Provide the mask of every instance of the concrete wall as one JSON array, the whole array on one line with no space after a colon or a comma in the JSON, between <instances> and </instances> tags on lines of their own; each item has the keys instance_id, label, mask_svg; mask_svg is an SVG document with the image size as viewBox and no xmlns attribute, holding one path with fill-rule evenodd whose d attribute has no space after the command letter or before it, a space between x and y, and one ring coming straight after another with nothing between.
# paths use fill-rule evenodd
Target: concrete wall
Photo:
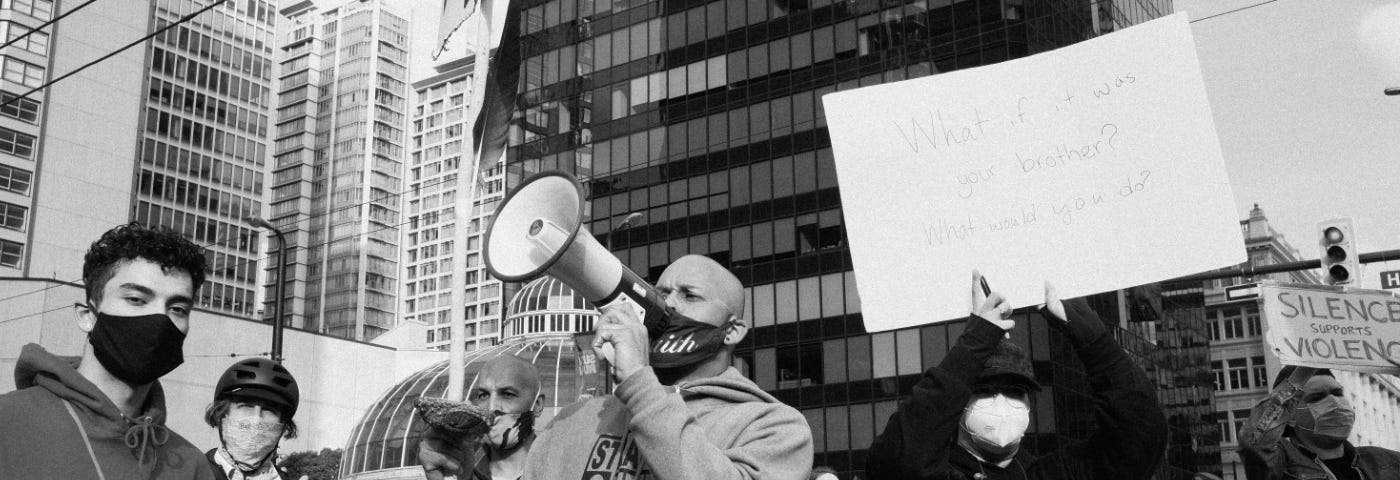
<instances>
[{"instance_id":1,"label":"concrete wall","mask_svg":"<svg viewBox=\"0 0 1400 480\"><path fill-rule=\"evenodd\" d=\"M301 431L300 437L283 442L282 453L344 447L351 430L370 405L401 379L430 365L447 359L446 352L394 349L379 345L352 341L287 328L284 337L284 364L297 379L301 390L300 408L295 418ZM202 449L213 448L218 442L216 431L203 423L202 417L220 374L237 359L266 354L270 349L272 327L268 324L197 310L192 315L184 349L185 363L160 381L166 392L169 426ZM0 279L0 298L17 296L0 302L0 394L14 390L14 368L21 346L36 342L54 354L78 356L86 345L86 337L76 324L71 304L82 298L82 290L75 285L45 280ZM49 309L49 313L25 316Z\"/></svg>"},{"instance_id":2,"label":"concrete wall","mask_svg":"<svg viewBox=\"0 0 1400 480\"><path fill-rule=\"evenodd\" d=\"M90 243L113 226L129 220L133 180L137 156L138 129L141 121L146 72L146 48L132 48L85 70L50 87L35 188L36 203L31 224L30 264L26 276L73 281L80 278L83 255ZM114 39L135 39L147 35L150 19L148 3L98 2L58 23L52 44L50 78L67 73L112 51Z\"/></svg>"}]
</instances>

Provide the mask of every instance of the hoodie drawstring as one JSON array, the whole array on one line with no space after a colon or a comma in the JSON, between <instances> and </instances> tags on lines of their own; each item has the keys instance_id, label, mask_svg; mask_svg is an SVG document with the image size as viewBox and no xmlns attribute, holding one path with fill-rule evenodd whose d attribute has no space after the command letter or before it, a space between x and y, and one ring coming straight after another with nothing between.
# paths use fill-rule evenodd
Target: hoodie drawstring
<instances>
[{"instance_id":1,"label":"hoodie drawstring","mask_svg":"<svg viewBox=\"0 0 1400 480\"><path fill-rule=\"evenodd\" d=\"M101 466L96 457L89 439L87 435L86 430L71 404L71 402L65 399L63 404L74 421L78 429L92 461L99 480L105 480L105 475L103 474Z\"/></svg>"},{"instance_id":2,"label":"hoodie drawstring","mask_svg":"<svg viewBox=\"0 0 1400 480\"><path fill-rule=\"evenodd\" d=\"M169 430L163 425L155 423L153 417L147 416L132 422L133 424L127 431L124 438L126 446L133 449L138 449L138 463L144 467L146 463L146 454L148 450L153 450L157 446L163 446L169 438ZM153 463L156 457L152 455Z\"/></svg>"}]
</instances>

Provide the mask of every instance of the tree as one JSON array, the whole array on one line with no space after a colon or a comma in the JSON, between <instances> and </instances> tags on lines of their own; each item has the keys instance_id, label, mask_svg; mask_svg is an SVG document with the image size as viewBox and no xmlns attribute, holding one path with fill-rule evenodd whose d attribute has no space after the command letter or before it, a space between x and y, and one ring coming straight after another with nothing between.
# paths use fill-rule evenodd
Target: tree
<instances>
[{"instance_id":1,"label":"tree","mask_svg":"<svg viewBox=\"0 0 1400 480\"><path fill-rule=\"evenodd\" d=\"M303 475L310 480L334 480L338 478L342 449L335 449L324 448L319 452L306 451L292 453L284 457L279 465L283 469L288 473L287 478L295 480L301 479Z\"/></svg>"}]
</instances>

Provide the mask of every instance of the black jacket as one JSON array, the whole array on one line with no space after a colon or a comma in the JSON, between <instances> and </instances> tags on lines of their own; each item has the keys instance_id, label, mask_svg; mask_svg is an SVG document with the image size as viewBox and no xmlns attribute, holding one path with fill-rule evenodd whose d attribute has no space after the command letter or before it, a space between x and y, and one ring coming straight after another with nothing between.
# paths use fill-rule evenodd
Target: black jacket
<instances>
[{"instance_id":1,"label":"black jacket","mask_svg":"<svg viewBox=\"0 0 1400 480\"><path fill-rule=\"evenodd\" d=\"M1147 378L1103 327L1097 315L1081 300L1064 302L1069 322L1063 326L1087 372L1094 399L1097 430L1087 439L1038 459L1022 450L1005 469L981 462L956 444L962 413L971 396L971 387L1004 332L999 327L977 316L970 316L964 333L938 366L927 369L910 397L903 401L871 448L866 469L871 479L973 479L980 473L984 479L1052 480L1096 479L1131 480L1151 478L1164 456L1167 438L1167 423ZM1053 325L1060 325L1055 319L1046 319Z\"/></svg>"},{"instance_id":2,"label":"black jacket","mask_svg":"<svg viewBox=\"0 0 1400 480\"><path fill-rule=\"evenodd\" d=\"M1242 442L1238 453L1245 466L1247 480L1280 480L1289 479L1312 480L1331 480L1335 478L1328 474L1314 454L1298 446L1288 437L1278 439L1273 445L1252 445ZM1345 454L1352 459L1352 467L1366 480L1382 480L1400 477L1400 452L1393 451L1378 447L1354 447L1349 441L1344 443Z\"/></svg>"}]
</instances>

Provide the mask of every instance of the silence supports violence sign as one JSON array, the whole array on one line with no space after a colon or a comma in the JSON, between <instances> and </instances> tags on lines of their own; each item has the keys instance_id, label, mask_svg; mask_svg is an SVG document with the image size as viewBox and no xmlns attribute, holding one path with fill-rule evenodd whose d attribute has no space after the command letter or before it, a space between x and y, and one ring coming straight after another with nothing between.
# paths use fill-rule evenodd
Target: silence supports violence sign
<instances>
[{"instance_id":1,"label":"silence supports violence sign","mask_svg":"<svg viewBox=\"0 0 1400 480\"><path fill-rule=\"evenodd\" d=\"M1400 374L1400 367L1390 360L1400 361L1400 298L1390 292L1336 287L1266 283L1260 285L1261 312L1265 321L1265 337L1270 348L1283 364L1288 364L1353 371Z\"/></svg>"}]
</instances>

